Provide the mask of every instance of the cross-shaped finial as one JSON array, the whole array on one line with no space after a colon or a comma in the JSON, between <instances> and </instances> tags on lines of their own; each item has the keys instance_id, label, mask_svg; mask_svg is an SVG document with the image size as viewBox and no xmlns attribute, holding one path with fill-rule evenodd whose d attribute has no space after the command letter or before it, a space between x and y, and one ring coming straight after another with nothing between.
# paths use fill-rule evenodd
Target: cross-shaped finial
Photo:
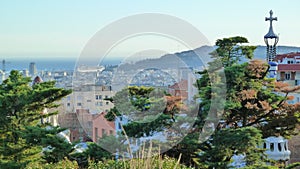
<instances>
[{"instance_id":1,"label":"cross-shaped finial","mask_svg":"<svg viewBox=\"0 0 300 169\"><path fill-rule=\"evenodd\" d=\"M269 14L270 12L270 17L269 18L267 17L266 16L265 21L270 21L270 26L272 26L273 19L275 21L277 21L277 17L273 17L273 12L271 9L270 11Z\"/></svg>"}]
</instances>

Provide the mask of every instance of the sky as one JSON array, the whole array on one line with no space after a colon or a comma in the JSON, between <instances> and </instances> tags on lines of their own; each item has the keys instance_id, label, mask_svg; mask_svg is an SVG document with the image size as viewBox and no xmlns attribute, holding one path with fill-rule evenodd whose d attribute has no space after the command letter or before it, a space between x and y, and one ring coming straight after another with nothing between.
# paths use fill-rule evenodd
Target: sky
<instances>
[{"instance_id":1,"label":"sky","mask_svg":"<svg viewBox=\"0 0 300 169\"><path fill-rule=\"evenodd\" d=\"M275 33L279 34L280 39L278 45L300 46L300 26L298 9L300 5L300 0L290 0L286 1L280 0L226 0L209 0L205 1L199 0L182 1L176 0L155 0L147 1L135 0L127 1L73 0L9 0L5 1L0 1L0 58L12 59L15 58L48 58L71 57L78 57L93 36L107 26L125 17L138 14L151 13L165 14L179 18L189 23L198 29L208 40L213 45L217 39L233 36L243 36L247 38L251 45L264 45L263 36L268 32L269 24L264 18L269 16L269 12L272 8L275 17L278 17L278 21L273 23ZM160 44L152 46L156 50L164 50L168 52L177 52L186 49L179 43L174 43L163 38L153 37L149 39L149 35L144 38L132 38L125 43L118 45L112 55L122 55L131 50L131 45L140 46L141 42L147 40L147 44ZM135 48L135 52L130 54L141 52Z\"/></svg>"}]
</instances>

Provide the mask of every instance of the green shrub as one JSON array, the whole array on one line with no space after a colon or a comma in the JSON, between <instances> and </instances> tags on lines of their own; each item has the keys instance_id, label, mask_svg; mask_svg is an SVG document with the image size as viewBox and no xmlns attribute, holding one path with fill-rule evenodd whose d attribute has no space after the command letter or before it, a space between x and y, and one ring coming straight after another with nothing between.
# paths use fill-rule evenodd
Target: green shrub
<instances>
[{"instance_id":1,"label":"green shrub","mask_svg":"<svg viewBox=\"0 0 300 169\"><path fill-rule=\"evenodd\" d=\"M66 158L64 160L60 161L57 163L44 163L34 162L27 165L26 169L78 169L79 167L76 161L71 161Z\"/></svg>"},{"instance_id":2,"label":"green shrub","mask_svg":"<svg viewBox=\"0 0 300 169\"><path fill-rule=\"evenodd\" d=\"M105 162L99 161L98 163L90 162L89 165L89 169L113 169L117 168L128 169L139 169L143 168L144 169L172 169L176 168L179 169L188 169L189 167L179 164L179 160L177 160L173 158L166 157L162 159L161 156L157 156L153 157L149 157L144 159L131 159L127 160L123 159L116 161L117 160L113 160L103 161Z\"/></svg>"}]
</instances>

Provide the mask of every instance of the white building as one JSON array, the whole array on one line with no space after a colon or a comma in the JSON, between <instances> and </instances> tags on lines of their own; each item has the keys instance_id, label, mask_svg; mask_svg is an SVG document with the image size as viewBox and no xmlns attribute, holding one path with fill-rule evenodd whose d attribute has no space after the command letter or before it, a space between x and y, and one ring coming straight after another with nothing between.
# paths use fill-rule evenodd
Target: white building
<instances>
[{"instance_id":1,"label":"white building","mask_svg":"<svg viewBox=\"0 0 300 169\"><path fill-rule=\"evenodd\" d=\"M111 86L88 85L85 85L80 87L74 88L72 93L66 97L62 99L62 105L61 107L63 112L69 113L73 113L78 109L89 109L90 113L108 112L114 105L108 100L104 100L112 97L115 95L115 91L112 91Z\"/></svg>"},{"instance_id":2,"label":"white building","mask_svg":"<svg viewBox=\"0 0 300 169\"><path fill-rule=\"evenodd\" d=\"M266 153L268 157L269 158L275 160L279 160L288 161L290 158L291 153L288 149L288 140L280 136L276 137L269 137L265 139L264 148L267 150Z\"/></svg>"},{"instance_id":3,"label":"white building","mask_svg":"<svg viewBox=\"0 0 300 169\"><path fill-rule=\"evenodd\" d=\"M289 54L285 54L277 55L275 59L277 61L278 65L277 71L277 75L276 79L279 81L284 81L288 83L293 86L298 85L300 85L300 53L287 53Z\"/></svg>"}]
</instances>

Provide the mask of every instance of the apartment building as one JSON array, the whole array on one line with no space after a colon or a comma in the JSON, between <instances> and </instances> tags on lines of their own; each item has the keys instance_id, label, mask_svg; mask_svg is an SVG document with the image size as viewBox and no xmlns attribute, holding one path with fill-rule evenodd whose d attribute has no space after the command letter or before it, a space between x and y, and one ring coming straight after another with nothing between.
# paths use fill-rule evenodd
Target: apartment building
<instances>
[{"instance_id":1,"label":"apartment building","mask_svg":"<svg viewBox=\"0 0 300 169\"><path fill-rule=\"evenodd\" d=\"M112 90L111 86L89 85L85 85L80 87L74 88L72 93L66 97L62 99L62 112L69 113L76 112L77 109L88 109L92 113L107 112L114 106L110 101L105 99L110 98L114 96L116 92Z\"/></svg>"}]
</instances>

